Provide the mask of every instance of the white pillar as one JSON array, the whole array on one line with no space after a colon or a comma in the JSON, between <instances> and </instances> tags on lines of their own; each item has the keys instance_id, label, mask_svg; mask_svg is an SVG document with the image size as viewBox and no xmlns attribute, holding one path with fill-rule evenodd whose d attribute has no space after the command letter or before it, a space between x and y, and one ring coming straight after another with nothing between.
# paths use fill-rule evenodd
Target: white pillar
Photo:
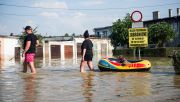
<instances>
[{"instance_id":1,"label":"white pillar","mask_svg":"<svg viewBox=\"0 0 180 102\"><path fill-rule=\"evenodd\" d=\"M65 56L64 49L64 44L60 44L61 46L61 52L60 50L61 56L61 60L65 60Z\"/></svg>"},{"instance_id":2,"label":"white pillar","mask_svg":"<svg viewBox=\"0 0 180 102\"><path fill-rule=\"evenodd\" d=\"M45 51L45 41L44 40L42 41L43 45L43 58L47 57L45 55L46 52Z\"/></svg>"},{"instance_id":3,"label":"white pillar","mask_svg":"<svg viewBox=\"0 0 180 102\"><path fill-rule=\"evenodd\" d=\"M77 59L77 47L75 41L72 46L73 46L73 60Z\"/></svg>"},{"instance_id":4,"label":"white pillar","mask_svg":"<svg viewBox=\"0 0 180 102\"><path fill-rule=\"evenodd\" d=\"M42 41L43 45L43 68L45 65L45 60L46 56L45 53L46 53L45 50L46 45L45 47L45 41L44 40Z\"/></svg>"},{"instance_id":5,"label":"white pillar","mask_svg":"<svg viewBox=\"0 0 180 102\"><path fill-rule=\"evenodd\" d=\"M107 57L110 55L108 54L109 50L108 52L109 47L108 44L109 46L108 41L109 40L105 40L106 42L106 57Z\"/></svg>"},{"instance_id":6,"label":"white pillar","mask_svg":"<svg viewBox=\"0 0 180 102\"><path fill-rule=\"evenodd\" d=\"M101 43L97 43L97 56L99 60L101 57Z\"/></svg>"},{"instance_id":7,"label":"white pillar","mask_svg":"<svg viewBox=\"0 0 180 102\"><path fill-rule=\"evenodd\" d=\"M49 65L51 65L51 43L49 42L48 44L49 48L48 46L49 54L49 58L48 56L49 60Z\"/></svg>"}]
</instances>

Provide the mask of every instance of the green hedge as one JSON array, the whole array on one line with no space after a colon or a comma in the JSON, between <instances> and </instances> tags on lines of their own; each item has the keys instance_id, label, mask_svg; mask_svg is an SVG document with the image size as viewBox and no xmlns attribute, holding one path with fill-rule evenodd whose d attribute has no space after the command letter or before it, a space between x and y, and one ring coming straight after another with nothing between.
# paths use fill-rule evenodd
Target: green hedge
<instances>
[{"instance_id":1,"label":"green hedge","mask_svg":"<svg viewBox=\"0 0 180 102\"><path fill-rule=\"evenodd\" d=\"M170 55L172 55L173 51L176 50L180 50L180 47L168 47L166 48L141 48L141 56L144 57L166 57ZM135 49L129 48L127 49L123 49L113 50L113 54L114 56L121 55L129 56L133 56L133 50ZM138 49L136 49L136 56L138 53Z\"/></svg>"}]
</instances>

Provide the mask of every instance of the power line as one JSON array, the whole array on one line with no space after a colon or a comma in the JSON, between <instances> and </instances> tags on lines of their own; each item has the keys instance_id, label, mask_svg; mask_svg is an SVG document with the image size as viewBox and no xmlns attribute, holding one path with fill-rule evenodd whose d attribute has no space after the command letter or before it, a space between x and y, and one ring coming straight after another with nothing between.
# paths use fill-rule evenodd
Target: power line
<instances>
[{"instance_id":1,"label":"power line","mask_svg":"<svg viewBox=\"0 0 180 102\"><path fill-rule=\"evenodd\" d=\"M126 9L141 8L146 8L157 7L161 6L174 5L180 4L180 3L175 3L163 4L155 5L145 6L133 7L119 8L98 8L100 9L96 8L98 9L93 9L79 8L56 8L42 7L35 7L31 6L17 5L6 4L0 3L0 6L6 6L15 7L30 8L46 9L54 9L69 10L87 10L91 11L100 10L113 10Z\"/></svg>"},{"instance_id":2,"label":"power line","mask_svg":"<svg viewBox=\"0 0 180 102\"><path fill-rule=\"evenodd\" d=\"M24 15L11 13L6 13L0 12L0 14L4 15L8 15L17 16L38 16L36 15Z\"/></svg>"}]
</instances>

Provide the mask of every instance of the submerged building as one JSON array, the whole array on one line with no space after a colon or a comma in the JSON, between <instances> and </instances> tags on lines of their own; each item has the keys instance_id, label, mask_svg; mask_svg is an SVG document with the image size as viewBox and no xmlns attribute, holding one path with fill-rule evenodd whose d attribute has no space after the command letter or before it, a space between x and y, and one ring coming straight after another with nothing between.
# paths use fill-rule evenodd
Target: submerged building
<instances>
[{"instance_id":1,"label":"submerged building","mask_svg":"<svg viewBox=\"0 0 180 102\"><path fill-rule=\"evenodd\" d=\"M170 9L168 10L169 16L164 18L160 18L160 12L158 11L153 12L153 19L151 20L143 21L144 27L148 27L152 24L158 23L161 22L166 22L171 25L175 32L176 32L176 36L171 43L167 43L166 46L180 46L180 8L177 8L177 15L173 16L172 15L172 9Z\"/></svg>"},{"instance_id":2,"label":"submerged building","mask_svg":"<svg viewBox=\"0 0 180 102\"><path fill-rule=\"evenodd\" d=\"M18 38L13 36L8 36L0 35L0 65L2 65L1 63L3 60L4 64L8 64L6 63L10 64L12 59L18 58L20 57L20 53L19 50L20 52L20 47L18 43Z\"/></svg>"},{"instance_id":3,"label":"submerged building","mask_svg":"<svg viewBox=\"0 0 180 102\"><path fill-rule=\"evenodd\" d=\"M61 60L70 59L76 59L81 58L81 45L84 40L84 38L80 37L67 37L66 40L65 40L61 38L59 40L55 39L53 40L54 39L48 40L50 39L45 39L44 48L45 48L44 50L44 54L45 58L50 58L48 59L56 58L60 58ZM103 39L95 38L91 38L91 39L93 43L93 45L94 55L101 57L105 57L109 55L109 54L113 52L112 51L113 47L112 47L109 39Z\"/></svg>"},{"instance_id":4,"label":"submerged building","mask_svg":"<svg viewBox=\"0 0 180 102\"><path fill-rule=\"evenodd\" d=\"M41 46L37 47L36 53L36 57L38 57L50 60L55 58L56 59L62 60L73 59L77 59L81 58L81 45L84 40L84 38L82 37L69 37L59 36L56 36L52 37L45 37ZM20 45L18 42L19 37L11 36L4 36L0 35L0 61L6 64L7 61L8 65L11 61L13 63L17 60L22 60L21 54L22 48L21 50ZM94 55L97 56L99 58L109 56L107 55L112 54L112 51L113 47L112 47L109 39L101 39L94 37L91 38L92 41L94 46L93 45ZM1 66L2 64L0 63L0 64Z\"/></svg>"}]
</instances>

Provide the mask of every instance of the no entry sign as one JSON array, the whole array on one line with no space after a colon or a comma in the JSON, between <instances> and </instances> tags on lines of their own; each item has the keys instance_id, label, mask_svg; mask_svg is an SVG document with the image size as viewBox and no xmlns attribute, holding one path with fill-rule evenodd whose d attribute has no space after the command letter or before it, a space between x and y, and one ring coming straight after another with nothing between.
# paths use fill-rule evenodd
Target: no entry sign
<instances>
[{"instance_id":1,"label":"no entry sign","mask_svg":"<svg viewBox=\"0 0 180 102\"><path fill-rule=\"evenodd\" d=\"M132 22L141 22L143 17L142 13L139 11L134 11L133 13L132 11L131 18ZM135 18L135 16L136 16L136 17Z\"/></svg>"}]
</instances>

